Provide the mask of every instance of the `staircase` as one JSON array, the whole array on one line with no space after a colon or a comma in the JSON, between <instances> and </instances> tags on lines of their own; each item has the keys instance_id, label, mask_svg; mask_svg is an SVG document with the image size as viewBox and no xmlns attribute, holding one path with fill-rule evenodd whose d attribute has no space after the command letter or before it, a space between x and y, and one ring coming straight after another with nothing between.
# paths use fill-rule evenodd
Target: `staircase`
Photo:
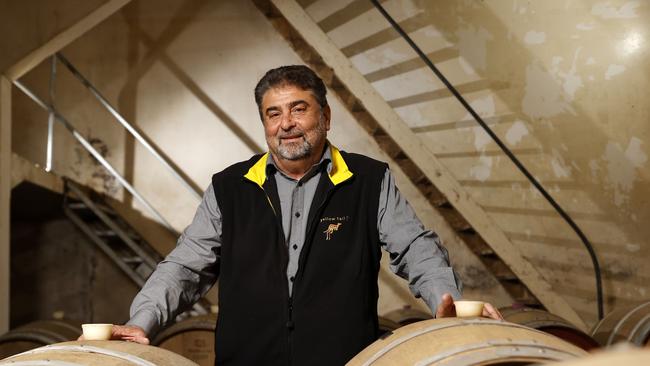
<instances>
[{"instance_id":1,"label":"staircase","mask_svg":"<svg viewBox=\"0 0 650 366\"><path fill-rule=\"evenodd\" d=\"M552 289L551 283L540 273L508 234L498 225L487 211L491 208L479 205L472 194L472 185L482 183L457 177L450 169L450 159L497 156L501 153L484 150L460 152L443 144L434 152L424 135L434 132L444 134L459 128L473 126L474 121L470 119L459 120L450 113L449 122L429 126L406 121L411 107L425 102L446 104L451 93L444 87L431 89L429 80L409 79L409 72L423 67L423 62L415 56L384 65L369 65L371 57L359 58L361 54L369 55L400 37L385 20L368 14L373 11L373 4L367 0L314 1L310 0L253 0L256 5L303 60L318 73L328 86L344 104L362 127L395 162L456 231L466 244L480 259L517 303L546 309L565 318L582 328L587 328L582 319L563 297ZM458 80L456 87L461 93L488 95L508 88L507 83L478 79ZM407 33L421 31L428 21L425 13L406 9L398 20ZM458 60L458 48L442 42L439 48L426 51L433 63ZM518 115L504 111L498 118L487 118L488 125L496 125L516 122ZM391 88L399 83L398 78L416 90L414 94L406 96L397 95ZM517 151L523 155L538 152L534 147ZM344 44L341 40L351 33L356 40ZM520 176L512 182L519 182ZM353 29L355 22L360 25Z\"/></svg>"},{"instance_id":2,"label":"staircase","mask_svg":"<svg viewBox=\"0 0 650 366\"><path fill-rule=\"evenodd\" d=\"M64 179L64 194L63 209L64 213L76 227L80 229L97 247L109 257L111 261L127 275L138 287L142 287L163 257L133 228L97 194L91 191L90 192L68 179ZM201 299L188 314L181 315L181 319L187 316L205 314L209 313L211 304L206 299Z\"/></svg>"}]
</instances>

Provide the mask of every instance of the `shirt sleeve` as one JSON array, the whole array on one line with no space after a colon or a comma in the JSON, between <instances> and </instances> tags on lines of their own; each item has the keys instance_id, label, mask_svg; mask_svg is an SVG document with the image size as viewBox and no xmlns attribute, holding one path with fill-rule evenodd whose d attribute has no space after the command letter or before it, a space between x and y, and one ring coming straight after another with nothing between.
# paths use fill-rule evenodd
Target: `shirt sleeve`
<instances>
[{"instance_id":1,"label":"shirt sleeve","mask_svg":"<svg viewBox=\"0 0 650 366\"><path fill-rule=\"evenodd\" d=\"M140 326L149 337L156 333L160 328L167 325L175 319L176 315L186 310L202 297L217 280L219 266L222 226L221 213L218 206L212 184L206 191L191 223L183 232L178 240L175 248L157 267L133 301L130 310L131 319L126 324Z\"/></svg>"},{"instance_id":2,"label":"shirt sleeve","mask_svg":"<svg viewBox=\"0 0 650 366\"><path fill-rule=\"evenodd\" d=\"M390 259L390 267L392 271L409 282L409 287L414 296L422 298L434 314L441 301L443 293L450 293L455 300L461 297L462 285L458 275L450 265L448 253L436 233L430 230L426 230L407 201L400 193L395 184L394 178L387 168L381 186L378 214L378 229L382 247L388 252Z\"/></svg>"}]
</instances>

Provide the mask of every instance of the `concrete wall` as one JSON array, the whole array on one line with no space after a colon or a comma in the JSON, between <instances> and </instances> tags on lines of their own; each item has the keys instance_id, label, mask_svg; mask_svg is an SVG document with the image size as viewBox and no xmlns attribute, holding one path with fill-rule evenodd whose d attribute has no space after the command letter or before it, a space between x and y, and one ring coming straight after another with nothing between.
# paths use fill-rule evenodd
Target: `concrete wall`
<instances>
[{"instance_id":1,"label":"concrete wall","mask_svg":"<svg viewBox=\"0 0 650 366\"><path fill-rule=\"evenodd\" d=\"M400 20L419 14L416 39L427 52L448 48L458 56L446 59L440 66L455 84L463 84L468 100L544 183L593 240L605 268L607 308L646 297L648 270L642 265L650 250L646 239L650 229L640 226L650 215L646 207L648 192L648 81L646 36L650 17L647 3L575 1L570 3L507 1L416 2L403 0L384 3ZM211 174L264 148L265 142L251 91L257 81L269 67L302 62L251 3L239 1L141 1L135 1L62 51L102 92L107 98L202 189L208 186ZM423 66L404 74L388 74L372 83L439 156L445 164L580 313L592 323L595 309L591 265L580 243L478 128L472 126L469 116L455 101L434 92L442 86ZM56 105L152 203L178 231L190 221L197 202L162 166L133 141L67 72L60 70L56 84ZM392 165L402 190L427 226L441 233L467 286L466 297L482 297L503 306L511 300L396 167ZM59 127L55 137L55 170L128 202L120 187ZM47 116L17 92L14 98L13 150L32 161L43 162ZM388 160L332 95L333 125L330 138L338 147ZM365 75L414 56L402 41L387 39L385 44L358 54L351 59ZM378 14L370 12L327 33L342 48L387 26ZM401 279L383 275L381 313L412 303ZM46 62L23 78L27 85L46 97L49 66ZM306 10L318 22L349 1L316 2Z\"/></svg>"}]
</instances>

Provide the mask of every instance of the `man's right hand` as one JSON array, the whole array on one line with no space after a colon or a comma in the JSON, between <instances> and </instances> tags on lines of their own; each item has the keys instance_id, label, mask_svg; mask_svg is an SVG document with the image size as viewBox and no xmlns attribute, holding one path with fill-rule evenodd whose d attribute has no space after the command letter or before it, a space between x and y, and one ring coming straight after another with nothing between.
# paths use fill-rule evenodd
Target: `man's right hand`
<instances>
[{"instance_id":1,"label":"man's right hand","mask_svg":"<svg viewBox=\"0 0 650 366\"><path fill-rule=\"evenodd\" d=\"M146 334L142 328L136 326L126 325L113 325L112 329L112 333L111 340L121 340L133 342L141 344L148 345L150 342ZM84 339L83 335L78 338L79 341L85 340Z\"/></svg>"},{"instance_id":2,"label":"man's right hand","mask_svg":"<svg viewBox=\"0 0 650 366\"><path fill-rule=\"evenodd\" d=\"M148 345L150 342L146 334L143 329L137 326L127 325L114 325L113 330L112 339L129 341L146 345Z\"/></svg>"}]
</instances>

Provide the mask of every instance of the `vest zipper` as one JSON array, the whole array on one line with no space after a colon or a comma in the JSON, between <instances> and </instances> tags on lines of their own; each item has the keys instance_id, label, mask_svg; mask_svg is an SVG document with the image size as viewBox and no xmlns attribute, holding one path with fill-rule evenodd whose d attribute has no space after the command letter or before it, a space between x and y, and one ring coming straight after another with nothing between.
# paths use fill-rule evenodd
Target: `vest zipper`
<instances>
[{"instance_id":1,"label":"vest zipper","mask_svg":"<svg viewBox=\"0 0 650 366\"><path fill-rule=\"evenodd\" d=\"M292 338L293 326L292 313L293 309L292 302L292 298L291 295L288 299L288 312L289 316L288 317L289 319L287 325L287 330L288 330L287 334L288 356L288 366L292 365Z\"/></svg>"},{"instance_id":2,"label":"vest zipper","mask_svg":"<svg viewBox=\"0 0 650 366\"><path fill-rule=\"evenodd\" d=\"M287 308L288 312L287 322L285 325L287 331L288 363L287 365L292 366L292 341L291 341L294 325L292 317L293 306L292 303L292 297L287 293L288 300L288 304ZM268 202L271 207L276 219L282 219L277 216L277 212L268 194L264 188L260 187L263 191L266 197ZM289 255L285 236L282 234L282 240L283 244L287 249L287 255ZM282 277L286 282L286 271L287 269L285 265L284 271L282 273ZM284 230L280 222L276 222L280 227L280 232L283 233ZM282 287L288 290L286 284ZM288 265L288 259L287 261L287 267ZM292 290L293 288L293 282L292 284Z\"/></svg>"}]
</instances>

